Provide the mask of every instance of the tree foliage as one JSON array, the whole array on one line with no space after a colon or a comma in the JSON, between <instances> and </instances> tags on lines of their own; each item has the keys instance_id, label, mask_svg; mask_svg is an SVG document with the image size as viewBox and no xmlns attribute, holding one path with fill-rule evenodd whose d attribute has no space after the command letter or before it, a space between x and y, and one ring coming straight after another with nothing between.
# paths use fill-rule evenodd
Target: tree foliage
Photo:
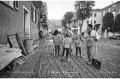
<instances>
[{"instance_id":1,"label":"tree foliage","mask_svg":"<svg viewBox=\"0 0 120 79\"><path fill-rule=\"evenodd\" d=\"M83 24L83 20L89 18L91 14L91 11L93 7L94 5L95 7L94 3L95 5L95 1L75 1L75 3L74 3L77 17L77 19L82 21L82 26ZM80 29L81 31L81 28Z\"/></svg>"},{"instance_id":2,"label":"tree foliage","mask_svg":"<svg viewBox=\"0 0 120 79\"><path fill-rule=\"evenodd\" d=\"M114 17L113 13L109 12L107 13L103 16L102 23L103 21L103 26L102 31L104 32L106 30L110 32L114 32Z\"/></svg>"},{"instance_id":3,"label":"tree foliage","mask_svg":"<svg viewBox=\"0 0 120 79\"><path fill-rule=\"evenodd\" d=\"M117 14L116 18L115 16L115 21L114 30L115 32L119 32L120 30L120 14Z\"/></svg>"},{"instance_id":4,"label":"tree foliage","mask_svg":"<svg viewBox=\"0 0 120 79\"><path fill-rule=\"evenodd\" d=\"M71 12L66 12L64 16L64 18L67 24L68 22L69 25L69 27L72 22L73 14L72 10Z\"/></svg>"},{"instance_id":5,"label":"tree foliage","mask_svg":"<svg viewBox=\"0 0 120 79\"><path fill-rule=\"evenodd\" d=\"M82 20L82 21L87 18L89 18L91 13L92 7L93 7L95 2L93 1L75 1L75 7L77 14L77 18L78 20Z\"/></svg>"},{"instance_id":6,"label":"tree foliage","mask_svg":"<svg viewBox=\"0 0 120 79\"><path fill-rule=\"evenodd\" d=\"M61 20L61 25L65 27L66 27L66 20L64 19Z\"/></svg>"}]
</instances>

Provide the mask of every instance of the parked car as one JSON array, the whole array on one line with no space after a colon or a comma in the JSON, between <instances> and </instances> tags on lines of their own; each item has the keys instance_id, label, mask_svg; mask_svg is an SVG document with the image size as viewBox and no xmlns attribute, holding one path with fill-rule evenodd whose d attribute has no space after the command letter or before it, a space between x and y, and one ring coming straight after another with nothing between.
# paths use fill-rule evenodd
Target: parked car
<instances>
[{"instance_id":1,"label":"parked car","mask_svg":"<svg viewBox=\"0 0 120 79\"><path fill-rule=\"evenodd\" d=\"M120 35L115 35L108 38L113 39L120 40Z\"/></svg>"}]
</instances>

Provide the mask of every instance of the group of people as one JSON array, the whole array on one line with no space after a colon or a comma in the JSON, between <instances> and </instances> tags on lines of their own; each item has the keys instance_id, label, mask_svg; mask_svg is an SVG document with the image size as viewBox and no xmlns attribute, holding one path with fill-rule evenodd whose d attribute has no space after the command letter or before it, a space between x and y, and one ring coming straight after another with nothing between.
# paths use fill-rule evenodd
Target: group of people
<instances>
[{"instance_id":1,"label":"group of people","mask_svg":"<svg viewBox=\"0 0 120 79\"><path fill-rule=\"evenodd\" d=\"M99 40L100 37L96 31L94 30L92 25L90 24L88 24L87 31L84 33L78 34L78 30L76 30L74 31L74 35L71 36L71 35L67 33L63 35L58 32L60 31L56 30L54 31L53 36L53 43L55 47L55 56L58 56L56 55L60 56L60 50L61 46L60 48L61 45L63 49L62 55L63 57L66 51L66 58L67 62L69 60L68 58L69 54L70 56L73 48L73 43L75 46L76 52L76 56L78 56L78 52L80 56L82 59L81 50L81 42L83 42L86 46L87 53L88 59L88 64L91 64L92 60L91 61L92 57L92 52L94 45L95 47L95 42Z\"/></svg>"}]
</instances>

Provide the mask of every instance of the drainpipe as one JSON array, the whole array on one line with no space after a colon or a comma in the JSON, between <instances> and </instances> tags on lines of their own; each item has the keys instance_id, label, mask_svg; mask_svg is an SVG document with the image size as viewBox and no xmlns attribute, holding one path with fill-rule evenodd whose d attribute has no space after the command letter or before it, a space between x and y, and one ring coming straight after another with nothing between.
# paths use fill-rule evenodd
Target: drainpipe
<instances>
[{"instance_id":1,"label":"drainpipe","mask_svg":"<svg viewBox=\"0 0 120 79\"><path fill-rule=\"evenodd\" d=\"M39 5L38 8L38 36L40 41L40 36L39 31L40 33L40 26L41 28L40 23L41 23L40 19L40 15L41 11L40 12L41 8L41 3L39 1L38 4Z\"/></svg>"},{"instance_id":2,"label":"drainpipe","mask_svg":"<svg viewBox=\"0 0 120 79\"><path fill-rule=\"evenodd\" d=\"M38 37L40 41L40 34L39 36L40 28L40 6L38 9Z\"/></svg>"}]
</instances>

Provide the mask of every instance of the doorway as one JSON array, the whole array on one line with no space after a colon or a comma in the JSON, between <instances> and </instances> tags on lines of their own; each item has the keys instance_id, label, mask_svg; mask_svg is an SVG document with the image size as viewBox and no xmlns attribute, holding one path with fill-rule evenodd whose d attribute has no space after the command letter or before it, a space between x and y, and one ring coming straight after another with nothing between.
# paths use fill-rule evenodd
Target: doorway
<instances>
[{"instance_id":1,"label":"doorway","mask_svg":"<svg viewBox=\"0 0 120 79\"><path fill-rule=\"evenodd\" d=\"M25 39L30 38L30 14L28 9L24 6L23 7L23 17L24 21L23 19L24 23L23 27L24 25L24 37L27 38Z\"/></svg>"}]
</instances>

